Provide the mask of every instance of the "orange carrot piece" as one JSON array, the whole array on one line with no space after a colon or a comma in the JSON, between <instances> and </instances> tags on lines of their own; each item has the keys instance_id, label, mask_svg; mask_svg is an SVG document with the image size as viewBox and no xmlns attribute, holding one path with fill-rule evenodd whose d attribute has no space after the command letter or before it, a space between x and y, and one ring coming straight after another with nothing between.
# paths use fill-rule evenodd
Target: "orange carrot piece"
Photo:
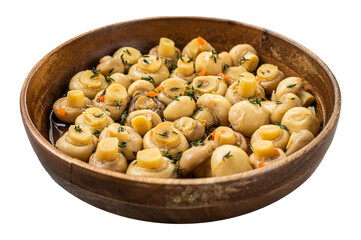
<instances>
[{"instance_id":1,"label":"orange carrot piece","mask_svg":"<svg viewBox=\"0 0 361 240\"><path fill-rule=\"evenodd\" d=\"M164 87L162 86L157 86L159 87L155 88L155 92L158 93L159 93L164 90Z\"/></svg>"},{"instance_id":2,"label":"orange carrot piece","mask_svg":"<svg viewBox=\"0 0 361 240\"><path fill-rule=\"evenodd\" d=\"M202 123L204 126L207 122L205 120L201 119L197 120Z\"/></svg>"},{"instance_id":3,"label":"orange carrot piece","mask_svg":"<svg viewBox=\"0 0 361 240\"><path fill-rule=\"evenodd\" d=\"M206 76L206 70L203 70L199 72L198 75L199 76Z\"/></svg>"},{"instance_id":4,"label":"orange carrot piece","mask_svg":"<svg viewBox=\"0 0 361 240\"><path fill-rule=\"evenodd\" d=\"M103 95L96 97L100 100L99 101L103 102L105 98L105 95Z\"/></svg>"},{"instance_id":5,"label":"orange carrot piece","mask_svg":"<svg viewBox=\"0 0 361 240\"><path fill-rule=\"evenodd\" d=\"M219 73L216 75L222 78L227 82L229 82L229 78L222 73Z\"/></svg>"},{"instance_id":6,"label":"orange carrot piece","mask_svg":"<svg viewBox=\"0 0 361 240\"><path fill-rule=\"evenodd\" d=\"M265 163L263 162L259 162L257 166L259 168L266 166L265 165Z\"/></svg>"},{"instance_id":7,"label":"orange carrot piece","mask_svg":"<svg viewBox=\"0 0 361 240\"><path fill-rule=\"evenodd\" d=\"M215 129L211 134L212 138L211 136L211 140L214 140L215 136Z\"/></svg>"},{"instance_id":8,"label":"orange carrot piece","mask_svg":"<svg viewBox=\"0 0 361 240\"><path fill-rule=\"evenodd\" d=\"M261 83L261 79L258 77L257 76L256 81L257 83Z\"/></svg>"},{"instance_id":9,"label":"orange carrot piece","mask_svg":"<svg viewBox=\"0 0 361 240\"><path fill-rule=\"evenodd\" d=\"M216 106L216 101L214 99L212 102L213 107L215 104Z\"/></svg>"},{"instance_id":10,"label":"orange carrot piece","mask_svg":"<svg viewBox=\"0 0 361 240\"><path fill-rule=\"evenodd\" d=\"M59 107L58 109L58 113L59 115L64 117L66 114L66 110L63 108Z\"/></svg>"},{"instance_id":11,"label":"orange carrot piece","mask_svg":"<svg viewBox=\"0 0 361 240\"><path fill-rule=\"evenodd\" d=\"M200 45L204 45L205 43L205 41L200 35L197 39L198 44Z\"/></svg>"},{"instance_id":12,"label":"orange carrot piece","mask_svg":"<svg viewBox=\"0 0 361 240\"><path fill-rule=\"evenodd\" d=\"M281 155L278 149L274 149L274 153L276 156L280 156Z\"/></svg>"},{"instance_id":13,"label":"orange carrot piece","mask_svg":"<svg viewBox=\"0 0 361 240\"><path fill-rule=\"evenodd\" d=\"M158 94L159 93L153 92L146 92L145 94L150 97L156 97Z\"/></svg>"},{"instance_id":14,"label":"orange carrot piece","mask_svg":"<svg viewBox=\"0 0 361 240\"><path fill-rule=\"evenodd\" d=\"M150 132L150 137L153 137L154 135L154 131L152 129Z\"/></svg>"}]
</instances>

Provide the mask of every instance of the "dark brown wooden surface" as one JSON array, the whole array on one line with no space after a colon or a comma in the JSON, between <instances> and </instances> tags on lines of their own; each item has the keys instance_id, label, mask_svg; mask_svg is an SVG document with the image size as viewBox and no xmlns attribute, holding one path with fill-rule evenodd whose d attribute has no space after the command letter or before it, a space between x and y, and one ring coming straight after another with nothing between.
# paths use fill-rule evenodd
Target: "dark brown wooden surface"
<instances>
[{"instance_id":1,"label":"dark brown wooden surface","mask_svg":"<svg viewBox=\"0 0 361 240\"><path fill-rule=\"evenodd\" d=\"M171 17L145 19L110 25L79 36L63 44L44 57L30 72L23 86L20 103L23 122L32 146L43 166L58 184L79 198L97 207L123 216L150 221L165 222L204 222L237 216L263 207L285 196L305 181L314 171L321 161L333 138L340 112L341 101L340 90L332 73L322 61L311 52L300 45L280 35L267 30L233 21L204 18L187 18ZM219 51L226 50L239 43L248 43L254 46L258 53L262 62L270 62L280 66L286 72L286 76L299 75L310 83L317 98L317 111L323 121L323 129L314 141L301 150L282 161L257 170L225 177L204 179L152 179L140 178L96 168L62 153L52 146L48 140L49 123L48 119L53 102L65 93L71 77L77 72L94 66L102 56L113 53L118 48L124 46L133 46L145 53L158 42L160 37L167 37L173 39L178 47L182 48L186 43L197 36L202 36Z\"/></svg>"}]
</instances>

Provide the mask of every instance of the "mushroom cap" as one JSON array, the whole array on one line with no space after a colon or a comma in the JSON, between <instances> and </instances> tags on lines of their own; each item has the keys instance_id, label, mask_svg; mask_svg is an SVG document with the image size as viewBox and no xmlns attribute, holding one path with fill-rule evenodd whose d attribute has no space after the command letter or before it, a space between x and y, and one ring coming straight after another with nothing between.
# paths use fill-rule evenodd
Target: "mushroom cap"
<instances>
[{"instance_id":1,"label":"mushroom cap","mask_svg":"<svg viewBox=\"0 0 361 240\"><path fill-rule=\"evenodd\" d=\"M303 83L301 78L297 77L289 77L284 79L283 79L278 85L275 92L275 100L279 100L283 94L284 95L286 93L292 93L296 95L298 95L298 92L303 89Z\"/></svg>"},{"instance_id":2,"label":"mushroom cap","mask_svg":"<svg viewBox=\"0 0 361 240\"><path fill-rule=\"evenodd\" d=\"M163 115L163 112L165 108L165 105L157 98L153 97L149 97L143 92L138 92L134 94L132 99L129 105L129 112L131 112L139 110L143 110L148 109L153 111L158 114L162 119ZM139 106L139 101L142 101L142 104L148 108L143 108ZM144 101L147 101L145 104Z\"/></svg>"},{"instance_id":3,"label":"mushroom cap","mask_svg":"<svg viewBox=\"0 0 361 240\"><path fill-rule=\"evenodd\" d=\"M270 64L262 64L257 70L257 79L260 83L260 84L264 89L267 94L271 94L273 90L275 90L280 82L285 76L283 72L279 70L277 66Z\"/></svg>"},{"instance_id":4,"label":"mushroom cap","mask_svg":"<svg viewBox=\"0 0 361 240\"><path fill-rule=\"evenodd\" d=\"M98 92L108 87L109 85L106 81L104 76L103 75L99 73L95 74L91 70L87 70L85 71L81 71L72 77L69 83L69 90L82 90L85 96L91 99L93 99Z\"/></svg>"},{"instance_id":5,"label":"mushroom cap","mask_svg":"<svg viewBox=\"0 0 361 240\"><path fill-rule=\"evenodd\" d=\"M126 172L127 168L127 161L123 154L119 153L117 154L117 158L112 161L102 161L97 159L97 155L95 153L91 155L89 159L89 164L99 168L105 169L117 172L124 173Z\"/></svg>"},{"instance_id":6,"label":"mushroom cap","mask_svg":"<svg viewBox=\"0 0 361 240\"><path fill-rule=\"evenodd\" d=\"M186 96L180 96L177 101L173 101L165 108L164 113L164 118L169 121L174 121L182 117L187 117L191 116L194 112L196 108L196 104L193 98Z\"/></svg>"},{"instance_id":7,"label":"mushroom cap","mask_svg":"<svg viewBox=\"0 0 361 240\"><path fill-rule=\"evenodd\" d=\"M305 146L314 139L314 136L309 130L305 129L298 132L293 132L291 135L287 145L286 148L287 149L286 154L289 155L299 150Z\"/></svg>"},{"instance_id":8,"label":"mushroom cap","mask_svg":"<svg viewBox=\"0 0 361 240\"><path fill-rule=\"evenodd\" d=\"M201 52L214 50L214 49L211 44L209 44L206 40L198 38L197 38L192 39L183 49L182 52L182 56L189 58L189 59L193 57L193 59L197 59L196 58Z\"/></svg>"},{"instance_id":9,"label":"mushroom cap","mask_svg":"<svg viewBox=\"0 0 361 240\"><path fill-rule=\"evenodd\" d=\"M270 140L275 148L280 148L283 150L285 150L290 136L287 130L283 129L276 125L263 125L253 133L250 144L251 143L252 144L255 142L265 140ZM267 131L267 128L275 132L273 133L268 134L266 133L271 131Z\"/></svg>"},{"instance_id":10,"label":"mushroom cap","mask_svg":"<svg viewBox=\"0 0 361 240\"><path fill-rule=\"evenodd\" d=\"M247 171L252 170L251 162L247 154L240 148L236 146L232 145L223 145L215 149L211 157L211 163L212 173L215 177L219 176L223 176L230 175Z\"/></svg>"},{"instance_id":11,"label":"mushroom cap","mask_svg":"<svg viewBox=\"0 0 361 240\"><path fill-rule=\"evenodd\" d=\"M207 141L202 145L194 146L183 152L183 153L179 161L179 166L182 170L183 167L182 175L186 176L190 174L191 172L202 164L206 161L211 157L213 152L216 148L216 144L212 141Z\"/></svg>"},{"instance_id":12,"label":"mushroom cap","mask_svg":"<svg viewBox=\"0 0 361 240\"><path fill-rule=\"evenodd\" d=\"M159 46L159 44L151 49L150 50L148 54L150 55L154 55L159 56L162 60L164 65L169 69L171 69L178 60L178 59L181 54L181 52L179 48L175 47L174 49L175 51L173 56L171 57L166 57L160 56L158 52Z\"/></svg>"},{"instance_id":13,"label":"mushroom cap","mask_svg":"<svg viewBox=\"0 0 361 240\"><path fill-rule=\"evenodd\" d=\"M228 111L229 113L231 107L231 103L224 97L220 95L207 93L200 96L197 101L197 106L200 108L204 108L208 110L214 115L218 122L218 125L227 126L229 125L228 116Z\"/></svg>"},{"instance_id":14,"label":"mushroom cap","mask_svg":"<svg viewBox=\"0 0 361 240\"><path fill-rule=\"evenodd\" d=\"M195 65L195 69L197 73L202 71L206 71L207 75L215 75L222 72L223 70L223 63L216 52L201 52L196 58Z\"/></svg>"},{"instance_id":15,"label":"mushroom cap","mask_svg":"<svg viewBox=\"0 0 361 240\"><path fill-rule=\"evenodd\" d=\"M128 93L130 96L134 96L136 93L141 92L149 92L154 90L155 89L154 85L150 82L145 80L138 80L136 81L135 81L130 85L128 89Z\"/></svg>"},{"instance_id":16,"label":"mushroom cap","mask_svg":"<svg viewBox=\"0 0 361 240\"><path fill-rule=\"evenodd\" d=\"M131 80L128 77L128 76L122 73L112 73L114 74L110 75L111 80L110 84L112 84L117 83L123 85L127 90L131 84Z\"/></svg>"},{"instance_id":17,"label":"mushroom cap","mask_svg":"<svg viewBox=\"0 0 361 240\"><path fill-rule=\"evenodd\" d=\"M176 128L184 134L188 141L197 141L202 138L205 134L205 126L200 122L199 121L189 117L182 117L173 122L174 127Z\"/></svg>"},{"instance_id":18,"label":"mushroom cap","mask_svg":"<svg viewBox=\"0 0 361 240\"><path fill-rule=\"evenodd\" d=\"M126 174L129 175L144 177L155 178L176 178L178 177L176 173L174 172L175 166L173 163L171 163L169 159L163 156L162 161L163 159L163 164L158 168L145 168L138 166L137 161L137 160L132 161L129 165L126 171Z\"/></svg>"},{"instance_id":19,"label":"mushroom cap","mask_svg":"<svg viewBox=\"0 0 361 240\"><path fill-rule=\"evenodd\" d=\"M229 51L230 57L231 55L233 65L236 66L240 65L240 63L244 55L248 52L252 53L256 55L257 53L256 51L251 45L247 44L239 44L235 46Z\"/></svg>"},{"instance_id":20,"label":"mushroom cap","mask_svg":"<svg viewBox=\"0 0 361 240\"><path fill-rule=\"evenodd\" d=\"M302 106L302 102L298 96L292 93L285 93L285 94L281 96L279 100L271 114L270 119L272 123L281 122L282 118L286 112L290 109L294 107L300 107Z\"/></svg>"},{"instance_id":21,"label":"mushroom cap","mask_svg":"<svg viewBox=\"0 0 361 240\"><path fill-rule=\"evenodd\" d=\"M230 108L229 113L229 120L231 125L234 130L239 132L246 136L250 136L261 126L269 123L269 113L257 104L252 104L250 101L246 100L237 103Z\"/></svg>"},{"instance_id":22,"label":"mushroom cap","mask_svg":"<svg viewBox=\"0 0 361 240\"><path fill-rule=\"evenodd\" d=\"M125 69L125 68L124 64L120 58L114 58L110 56L105 56L101 58L98 65L97 65L96 69L100 71L100 73L104 75L105 76L109 76L113 74L114 73L124 73Z\"/></svg>"},{"instance_id":23,"label":"mushroom cap","mask_svg":"<svg viewBox=\"0 0 361 240\"><path fill-rule=\"evenodd\" d=\"M239 77L242 73L247 72L246 68L240 65L239 66L235 66L227 68L224 71L225 76L230 80L226 83L229 85L232 85L233 83L238 81L239 79Z\"/></svg>"},{"instance_id":24,"label":"mushroom cap","mask_svg":"<svg viewBox=\"0 0 361 240\"><path fill-rule=\"evenodd\" d=\"M320 123L318 119L314 113L310 110L308 108L302 107L295 107L290 109L284 114L284 115L282 119L281 124L286 126L291 134L294 132L299 132L302 130L306 129L310 131L315 137L319 131L320 127Z\"/></svg>"},{"instance_id":25,"label":"mushroom cap","mask_svg":"<svg viewBox=\"0 0 361 240\"><path fill-rule=\"evenodd\" d=\"M72 124L73 122L74 124L75 120L84 110L92 105L92 103L90 99L84 96L85 106L81 108L77 108L69 107L67 105L67 101L66 97L63 97L59 99L53 104L53 111L57 118L63 122ZM60 108L64 108L66 112L65 116L60 115L58 112L59 107Z\"/></svg>"},{"instance_id":26,"label":"mushroom cap","mask_svg":"<svg viewBox=\"0 0 361 240\"><path fill-rule=\"evenodd\" d=\"M195 78L194 78L192 84L196 94L196 96L200 96L202 94L209 93L216 94L224 96L227 90L227 84L224 80L223 78L216 76L199 76Z\"/></svg>"},{"instance_id":27,"label":"mushroom cap","mask_svg":"<svg viewBox=\"0 0 361 240\"><path fill-rule=\"evenodd\" d=\"M185 94L186 88L186 81L176 78L169 78L165 80L160 84L160 88L163 89L158 93L157 97L160 101L166 105L170 104L176 96L181 96Z\"/></svg>"},{"instance_id":28,"label":"mushroom cap","mask_svg":"<svg viewBox=\"0 0 361 240\"><path fill-rule=\"evenodd\" d=\"M150 110L144 109L146 110L139 110L131 112L129 114L126 119L126 126L132 127L131 120L136 117L139 116L144 116L152 122L152 126L154 127L160 123L162 122L162 120L159 115L151 110Z\"/></svg>"}]
</instances>

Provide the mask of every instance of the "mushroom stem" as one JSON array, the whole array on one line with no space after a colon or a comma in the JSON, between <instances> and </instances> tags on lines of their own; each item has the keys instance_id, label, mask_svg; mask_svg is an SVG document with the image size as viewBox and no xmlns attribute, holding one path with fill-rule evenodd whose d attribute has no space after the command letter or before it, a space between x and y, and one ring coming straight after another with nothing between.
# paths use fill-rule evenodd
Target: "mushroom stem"
<instances>
[{"instance_id":1,"label":"mushroom stem","mask_svg":"<svg viewBox=\"0 0 361 240\"><path fill-rule=\"evenodd\" d=\"M159 46L158 51L159 55L166 58L170 58L170 57L174 56L175 52L175 46L174 42L170 39L166 38L162 37L164 38L160 38Z\"/></svg>"},{"instance_id":2,"label":"mushroom stem","mask_svg":"<svg viewBox=\"0 0 361 240\"><path fill-rule=\"evenodd\" d=\"M81 108L84 107L85 104L84 95L83 91L79 90L72 90L68 91L66 99L66 105L69 107L77 108Z\"/></svg>"}]
</instances>

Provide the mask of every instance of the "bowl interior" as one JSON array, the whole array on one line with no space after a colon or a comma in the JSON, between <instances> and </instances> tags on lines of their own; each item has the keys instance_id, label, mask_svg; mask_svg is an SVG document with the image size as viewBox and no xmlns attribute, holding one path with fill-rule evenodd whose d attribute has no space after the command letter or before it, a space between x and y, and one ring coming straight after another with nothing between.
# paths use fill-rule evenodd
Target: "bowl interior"
<instances>
[{"instance_id":1,"label":"bowl interior","mask_svg":"<svg viewBox=\"0 0 361 240\"><path fill-rule=\"evenodd\" d=\"M181 49L193 38L201 36L213 45L217 51L228 51L235 45L241 43L249 43L256 49L262 63L272 63L278 66L288 76L299 76L307 81L306 88L316 96L316 111L323 125L327 124L334 110L335 105L336 83L329 77L333 75L324 64L312 53L300 45L280 35L264 29L237 22L217 19L199 18L175 18L158 18L133 21L107 26L72 39L57 48L44 57L29 74L25 99L28 112L33 124L43 137L49 140L49 117L54 101L63 95L68 88L68 84L72 76L78 72L96 66L100 58L105 55L111 55L119 48L125 46L131 46L139 49L144 54L148 53L149 49L156 45L161 37L167 37L174 40L177 47Z\"/></svg>"}]
</instances>

